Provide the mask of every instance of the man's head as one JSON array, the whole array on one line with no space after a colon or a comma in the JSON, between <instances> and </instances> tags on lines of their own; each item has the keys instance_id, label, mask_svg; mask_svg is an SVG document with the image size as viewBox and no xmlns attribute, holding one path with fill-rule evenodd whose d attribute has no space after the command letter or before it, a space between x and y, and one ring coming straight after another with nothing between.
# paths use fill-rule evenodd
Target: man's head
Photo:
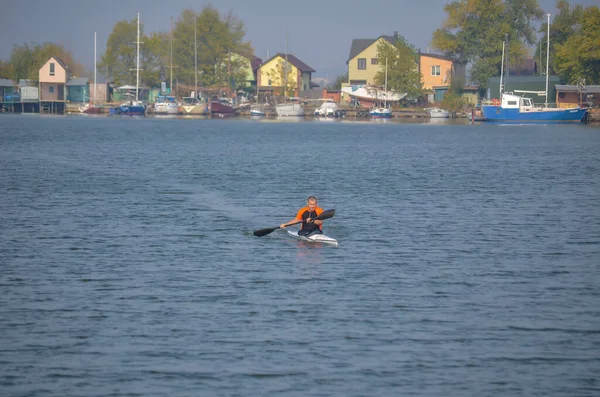
<instances>
[{"instance_id":1,"label":"man's head","mask_svg":"<svg viewBox=\"0 0 600 397\"><path fill-rule=\"evenodd\" d=\"M307 200L307 205L310 211L314 211L316 209L317 205L317 198L314 196L310 196Z\"/></svg>"}]
</instances>

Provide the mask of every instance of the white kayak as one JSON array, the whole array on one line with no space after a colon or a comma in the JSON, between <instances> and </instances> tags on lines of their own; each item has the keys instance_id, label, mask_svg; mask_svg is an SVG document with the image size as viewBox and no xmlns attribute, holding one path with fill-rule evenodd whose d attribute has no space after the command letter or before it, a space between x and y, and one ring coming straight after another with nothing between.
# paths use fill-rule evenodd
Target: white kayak
<instances>
[{"instance_id":1,"label":"white kayak","mask_svg":"<svg viewBox=\"0 0 600 397\"><path fill-rule=\"evenodd\" d=\"M337 246L338 242L337 240L327 236L323 234L315 234L308 236L303 236L298 234L298 231L293 231L287 230L287 234L299 240L314 243L322 243L329 244Z\"/></svg>"}]
</instances>

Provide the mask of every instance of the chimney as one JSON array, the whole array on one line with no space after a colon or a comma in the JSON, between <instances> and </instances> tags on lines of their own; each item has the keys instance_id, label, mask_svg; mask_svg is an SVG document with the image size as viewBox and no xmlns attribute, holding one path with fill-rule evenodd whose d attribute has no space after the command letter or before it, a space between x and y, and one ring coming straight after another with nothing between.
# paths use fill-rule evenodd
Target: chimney
<instances>
[{"instance_id":1,"label":"chimney","mask_svg":"<svg viewBox=\"0 0 600 397\"><path fill-rule=\"evenodd\" d=\"M393 35L397 40L399 37L398 31L394 31L393 34Z\"/></svg>"}]
</instances>

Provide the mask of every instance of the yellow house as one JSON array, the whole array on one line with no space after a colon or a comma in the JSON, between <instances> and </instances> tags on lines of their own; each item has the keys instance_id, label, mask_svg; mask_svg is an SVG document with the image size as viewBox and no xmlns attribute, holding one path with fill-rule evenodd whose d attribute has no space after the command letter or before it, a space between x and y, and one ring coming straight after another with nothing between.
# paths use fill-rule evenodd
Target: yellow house
<instances>
[{"instance_id":1,"label":"yellow house","mask_svg":"<svg viewBox=\"0 0 600 397\"><path fill-rule=\"evenodd\" d=\"M383 35L375 39L354 39L351 46L349 58L347 62L348 68L348 85L373 85L375 76L379 69L377 54L377 48L380 43L385 41L392 45L397 40L395 36Z\"/></svg>"},{"instance_id":2,"label":"yellow house","mask_svg":"<svg viewBox=\"0 0 600 397\"><path fill-rule=\"evenodd\" d=\"M378 64L378 45L383 42L393 45L398 38L397 32L393 36L385 35L380 36L376 39L353 39L349 58L347 62L348 68L348 82L342 86L353 85L375 85L374 78L380 68ZM430 102L441 100L450 86L452 77L458 75L464 76L465 72L464 67L453 64L453 61L448 57L441 55L425 53L427 54L419 53L419 68L422 78L421 82L424 89L432 91L429 97Z\"/></svg>"},{"instance_id":3,"label":"yellow house","mask_svg":"<svg viewBox=\"0 0 600 397\"><path fill-rule=\"evenodd\" d=\"M52 57L39 69L39 91L40 111L44 110L53 113L64 113L66 101L66 84L69 78L69 70L65 63L58 57Z\"/></svg>"},{"instance_id":4,"label":"yellow house","mask_svg":"<svg viewBox=\"0 0 600 397\"><path fill-rule=\"evenodd\" d=\"M287 78L289 90L285 90L287 96L299 96L300 92L310 90L312 82L312 74L316 71L291 54L278 53L274 56L262 64L257 70L257 79L261 91L276 91L282 95L284 92L284 85ZM285 73L286 57L289 70L286 78Z\"/></svg>"}]
</instances>

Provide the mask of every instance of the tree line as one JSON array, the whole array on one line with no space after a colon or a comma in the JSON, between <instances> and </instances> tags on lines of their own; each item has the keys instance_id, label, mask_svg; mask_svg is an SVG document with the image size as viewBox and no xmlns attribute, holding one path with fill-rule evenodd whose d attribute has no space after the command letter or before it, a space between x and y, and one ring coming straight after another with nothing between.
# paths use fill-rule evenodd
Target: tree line
<instances>
[{"instance_id":1,"label":"tree line","mask_svg":"<svg viewBox=\"0 0 600 397\"><path fill-rule=\"evenodd\" d=\"M235 53L252 60L254 52L250 42L245 41L246 30L243 22L230 12L223 15L211 5L206 5L198 12L186 8L179 16L170 31L145 34L143 22L140 26L140 81L142 85L153 86L160 81L174 81L178 84L193 86L196 80L202 87L217 87L241 85L245 79L244 63L241 57L231 56ZM455 61L470 65L468 80L485 90L488 78L500 75L503 39L508 34L509 58L516 62L530 56L532 49L536 59L540 59L545 71L547 24L535 27L546 18L537 0L456 0L445 5L446 18L442 26L433 33L432 46ZM585 80L586 84L600 84L600 10L598 6L571 6L568 0L556 0L558 13L553 19L550 31L550 73L558 75L564 83L576 84ZM424 94L417 66L419 52L401 36L393 45L385 43L378 47L379 71L375 78L377 84L384 85L385 59L388 63L388 89L407 93L414 98ZM130 84L135 83L137 20L116 22L107 41L106 49L97 66L100 72L114 79L116 84ZM59 55L70 67L74 75L85 75L85 70L64 47L52 43L15 45L9 61L0 61L0 76L17 80L21 78L36 80L39 68L52 55ZM347 80L347 74L337 77L334 87L338 87ZM460 91L459 82L453 82L450 91ZM279 65L278 69L282 75L289 69L285 65ZM282 76L273 80L284 81ZM196 57L198 73L195 74Z\"/></svg>"}]
</instances>

